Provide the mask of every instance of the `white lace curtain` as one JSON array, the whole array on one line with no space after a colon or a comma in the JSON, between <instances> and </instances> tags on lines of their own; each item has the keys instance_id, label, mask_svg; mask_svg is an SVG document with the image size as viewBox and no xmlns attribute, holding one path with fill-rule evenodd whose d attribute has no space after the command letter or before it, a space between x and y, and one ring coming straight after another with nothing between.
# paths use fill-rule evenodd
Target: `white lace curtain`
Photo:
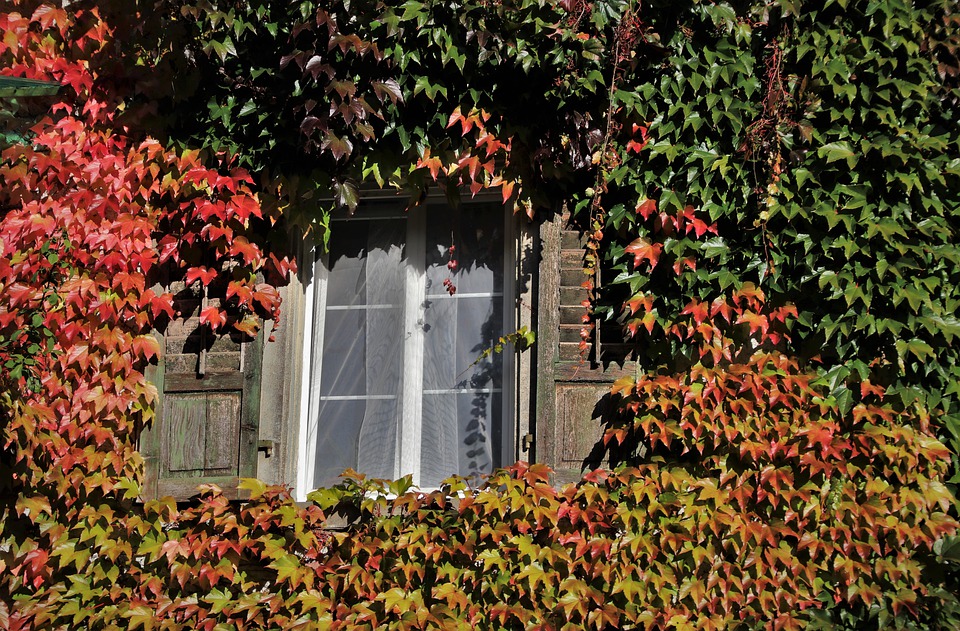
<instances>
[{"instance_id":1,"label":"white lace curtain","mask_svg":"<svg viewBox=\"0 0 960 631\"><path fill-rule=\"evenodd\" d=\"M502 412L502 363L499 355L474 363L503 333L503 240L502 214L490 212L465 215L437 206L419 216L384 218L373 214L334 223L329 256L317 263L308 422L315 437L314 486L328 486L348 466L373 477L392 478L412 472L421 487L433 487L452 474L471 476L491 471L498 453ZM443 282L448 278L458 288L451 296Z\"/></svg>"}]
</instances>

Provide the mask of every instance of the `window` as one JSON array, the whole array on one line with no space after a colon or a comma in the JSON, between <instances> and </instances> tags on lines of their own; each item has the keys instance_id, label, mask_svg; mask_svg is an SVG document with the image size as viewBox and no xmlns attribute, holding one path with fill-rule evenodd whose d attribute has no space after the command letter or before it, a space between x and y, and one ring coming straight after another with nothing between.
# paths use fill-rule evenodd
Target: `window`
<instances>
[{"instance_id":1,"label":"window","mask_svg":"<svg viewBox=\"0 0 960 631\"><path fill-rule=\"evenodd\" d=\"M329 251L316 262L308 296L302 408L307 411L301 425L298 491L333 484L348 466L373 477L394 478L412 473L414 482L424 488L435 487L449 475L473 476L486 473L511 457L513 432L503 431L512 403L513 354L503 353L477 359L505 333L514 329L513 278L511 218L498 204L465 204L456 210L444 204L431 204L408 211L383 205L361 208L354 216L334 219Z\"/></svg>"}]
</instances>

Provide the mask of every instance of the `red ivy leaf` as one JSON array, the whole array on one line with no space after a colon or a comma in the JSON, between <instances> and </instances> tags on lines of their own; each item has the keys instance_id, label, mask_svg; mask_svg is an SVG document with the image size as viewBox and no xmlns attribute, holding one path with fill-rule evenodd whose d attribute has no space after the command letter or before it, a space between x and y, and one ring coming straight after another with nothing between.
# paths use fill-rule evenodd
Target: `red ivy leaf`
<instances>
[{"instance_id":1,"label":"red ivy leaf","mask_svg":"<svg viewBox=\"0 0 960 631\"><path fill-rule=\"evenodd\" d=\"M655 200L651 199L646 199L636 207L636 213L641 216L644 220L648 220L650 216L656 212L657 204Z\"/></svg>"},{"instance_id":2,"label":"red ivy leaf","mask_svg":"<svg viewBox=\"0 0 960 631\"><path fill-rule=\"evenodd\" d=\"M150 307L153 317L156 318L162 313L166 314L171 319L175 317L175 313L172 294L167 293L161 296L152 298L150 302Z\"/></svg>"},{"instance_id":3,"label":"red ivy leaf","mask_svg":"<svg viewBox=\"0 0 960 631\"><path fill-rule=\"evenodd\" d=\"M254 300L260 303L264 310L272 312L275 308L279 307L280 301L279 292L273 287L267 284L262 283L257 285L253 295Z\"/></svg>"},{"instance_id":4,"label":"red ivy leaf","mask_svg":"<svg viewBox=\"0 0 960 631\"><path fill-rule=\"evenodd\" d=\"M203 266L189 268L186 274L186 282L187 286L191 286L199 279L203 286L208 286L217 276L217 271Z\"/></svg>"},{"instance_id":5,"label":"red ivy leaf","mask_svg":"<svg viewBox=\"0 0 960 631\"><path fill-rule=\"evenodd\" d=\"M689 303L681 313L683 315L692 315L695 323L699 325L707 318L709 309L708 304L695 299Z\"/></svg>"},{"instance_id":6,"label":"red ivy leaf","mask_svg":"<svg viewBox=\"0 0 960 631\"><path fill-rule=\"evenodd\" d=\"M252 216L262 218L262 212L261 207L258 201L255 197L247 195L238 195L231 199L231 205L236 216L245 222Z\"/></svg>"},{"instance_id":7,"label":"red ivy leaf","mask_svg":"<svg viewBox=\"0 0 960 631\"><path fill-rule=\"evenodd\" d=\"M395 104L398 102L403 103L403 97L399 85L395 79L389 79L383 82L375 81L371 83L377 96L382 101L385 94L390 98L391 102Z\"/></svg>"},{"instance_id":8,"label":"red ivy leaf","mask_svg":"<svg viewBox=\"0 0 960 631\"><path fill-rule=\"evenodd\" d=\"M244 236L238 236L234 241L230 248L229 252L231 256L242 256L244 263L248 265L256 261L260 260L261 256L260 250L256 245L251 243Z\"/></svg>"},{"instance_id":9,"label":"red ivy leaf","mask_svg":"<svg viewBox=\"0 0 960 631\"><path fill-rule=\"evenodd\" d=\"M158 341L153 335L140 335L133 338L131 342L131 347L135 355L151 360L159 354L160 350L160 346Z\"/></svg>"},{"instance_id":10,"label":"red ivy leaf","mask_svg":"<svg viewBox=\"0 0 960 631\"><path fill-rule=\"evenodd\" d=\"M227 318L226 313L221 311L215 306L210 306L200 312L200 323L210 326L213 331L216 331L226 324Z\"/></svg>"},{"instance_id":11,"label":"red ivy leaf","mask_svg":"<svg viewBox=\"0 0 960 631\"><path fill-rule=\"evenodd\" d=\"M652 243L644 237L640 237L634 241L625 248L626 253L634 256L634 268L640 267L641 262L645 260L650 264L651 270L656 267L663 247L661 243Z\"/></svg>"},{"instance_id":12,"label":"red ivy leaf","mask_svg":"<svg viewBox=\"0 0 960 631\"><path fill-rule=\"evenodd\" d=\"M769 328L769 322L767 317L761 314L750 312L746 312L741 315L736 322L736 324L747 323L750 328L750 333L753 334L758 330L765 336Z\"/></svg>"}]
</instances>

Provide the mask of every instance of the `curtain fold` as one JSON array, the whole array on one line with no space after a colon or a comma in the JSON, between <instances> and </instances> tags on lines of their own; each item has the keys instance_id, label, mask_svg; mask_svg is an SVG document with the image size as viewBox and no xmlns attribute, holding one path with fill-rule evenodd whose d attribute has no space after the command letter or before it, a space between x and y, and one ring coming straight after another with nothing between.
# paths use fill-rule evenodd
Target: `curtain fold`
<instances>
[{"instance_id":1,"label":"curtain fold","mask_svg":"<svg viewBox=\"0 0 960 631\"><path fill-rule=\"evenodd\" d=\"M396 240L400 235L371 235L371 243L366 260L365 270L366 302L368 306L364 361L366 368L365 393L372 396L392 396L392 399L368 398L364 416L360 426L357 454L358 470L375 477L396 478L395 455L398 451L398 434L400 426L400 398L403 391L403 310L405 289L397 277L397 271L402 269L402 248Z\"/></svg>"}]
</instances>

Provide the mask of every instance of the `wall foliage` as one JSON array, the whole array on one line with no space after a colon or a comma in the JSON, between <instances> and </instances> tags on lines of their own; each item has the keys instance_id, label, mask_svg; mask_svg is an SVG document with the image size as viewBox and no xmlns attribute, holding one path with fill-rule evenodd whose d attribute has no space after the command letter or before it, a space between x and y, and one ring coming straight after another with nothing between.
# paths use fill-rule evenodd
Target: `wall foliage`
<instances>
[{"instance_id":1,"label":"wall foliage","mask_svg":"<svg viewBox=\"0 0 960 631\"><path fill-rule=\"evenodd\" d=\"M0 67L5 74L60 81L64 87L23 143L3 148L0 177L0 361L3 365L0 566L0 627L224 628L393 626L399 628L956 628L959 623L955 489L960 438L957 216L960 201L958 16L951 2L593 2L253 2L238 4L169 1L57 5L21 0L1 13ZM437 494L417 495L406 482L369 482L355 477L297 507L284 492L250 482L251 501L231 505L211 487L193 505L137 501L142 465L135 446L156 395L142 371L159 349L150 331L179 316L157 282L181 277L223 297L225 308L203 312L205 326L255 334L263 318L278 318L277 286L293 267L269 235L279 219L328 234L329 200L356 210L364 181L401 188L415 204L435 185L456 200L461 190L500 189L507 204L531 215L566 199L590 237L584 276L593 296L583 335L589 341L598 322L617 321L639 349L636 374L611 386L621 413L608 425L605 442L612 458L630 466L557 490L540 467L514 466L475 491L454 480ZM344 532L324 532L325 515L338 511L351 521ZM37 106L20 103L12 111L33 115Z\"/></svg>"}]
</instances>

